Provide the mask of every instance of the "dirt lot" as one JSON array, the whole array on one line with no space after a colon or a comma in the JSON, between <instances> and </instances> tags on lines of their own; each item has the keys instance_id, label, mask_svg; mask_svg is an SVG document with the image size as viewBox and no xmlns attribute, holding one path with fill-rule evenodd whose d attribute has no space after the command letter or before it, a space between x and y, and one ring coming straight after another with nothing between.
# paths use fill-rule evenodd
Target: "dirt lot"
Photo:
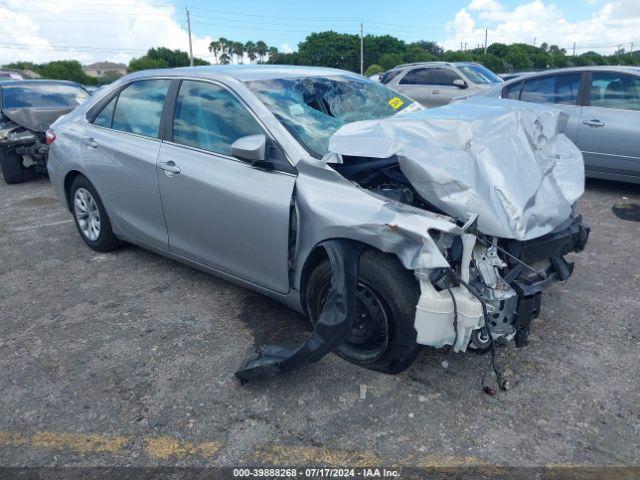
<instances>
[{"instance_id":1,"label":"dirt lot","mask_svg":"<svg viewBox=\"0 0 640 480\"><path fill-rule=\"evenodd\" d=\"M487 358L470 353L454 355L448 371L439 366L446 353L426 348L410 371L391 377L358 368L332 355L293 375L242 386L232 376L254 342L297 343L308 333L303 317L259 295L130 245L113 254L97 254L83 245L67 211L59 206L46 179L10 187L0 182L0 465L302 465L313 463L341 466L347 464L437 466L512 465L640 465L640 239L640 223L617 218L612 212L612 205L640 203L640 187L592 180L578 208L593 228L588 250L576 256L576 274L565 284L557 284L543 294L543 313L534 325L530 347L519 351L512 346L500 349L500 362L506 369L513 388L492 398L480 391L480 378L487 368Z\"/></svg>"}]
</instances>

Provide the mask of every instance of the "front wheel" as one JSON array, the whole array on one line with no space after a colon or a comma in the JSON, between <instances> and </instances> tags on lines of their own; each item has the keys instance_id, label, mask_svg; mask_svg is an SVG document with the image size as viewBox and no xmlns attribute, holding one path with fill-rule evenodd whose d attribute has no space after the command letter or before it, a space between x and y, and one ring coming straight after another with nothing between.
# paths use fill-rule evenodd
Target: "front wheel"
<instances>
[{"instance_id":1,"label":"front wheel","mask_svg":"<svg viewBox=\"0 0 640 480\"><path fill-rule=\"evenodd\" d=\"M337 354L348 361L368 368L386 373L399 373L411 365L420 351L420 347L416 342L416 332L414 328L415 309L419 296L419 286L414 276L402 266L395 256L372 250L365 250L360 257L359 279L356 291L357 313L352 329L345 341L337 350ZM308 281L305 296L308 312L311 321L314 325L322 310L330 288L332 273L330 262L326 259L316 267L311 274Z\"/></svg>"},{"instance_id":2,"label":"front wheel","mask_svg":"<svg viewBox=\"0 0 640 480\"><path fill-rule=\"evenodd\" d=\"M89 180L83 176L77 176L73 182L70 191L70 203L76 226L80 235L86 244L94 250L101 252L107 252L115 249L119 246L120 242L113 232L111 226L107 213L97 192Z\"/></svg>"}]
</instances>

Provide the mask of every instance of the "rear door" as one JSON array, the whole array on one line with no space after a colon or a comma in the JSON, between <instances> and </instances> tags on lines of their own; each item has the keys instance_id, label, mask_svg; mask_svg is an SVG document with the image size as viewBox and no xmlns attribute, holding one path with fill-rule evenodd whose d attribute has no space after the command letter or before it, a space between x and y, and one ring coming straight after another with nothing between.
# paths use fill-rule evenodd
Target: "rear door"
<instances>
[{"instance_id":1,"label":"rear door","mask_svg":"<svg viewBox=\"0 0 640 480\"><path fill-rule=\"evenodd\" d=\"M172 125L162 146L158 160L158 177L171 251L194 261L272 290L284 293L289 290L288 263L290 216L293 190L296 178L293 169L275 143L270 139L270 154L283 167L267 171L231 156L231 144L239 138L250 135L267 133L242 101L224 86L206 81L183 80L178 91Z\"/></svg>"},{"instance_id":2,"label":"rear door","mask_svg":"<svg viewBox=\"0 0 640 480\"><path fill-rule=\"evenodd\" d=\"M110 100L97 114L83 132L81 143L83 163L107 210L111 221L125 234L152 247L168 250L168 239L160 200L156 170L156 162L160 149L159 130L161 117L170 83L168 79L148 79L131 83Z\"/></svg>"},{"instance_id":3,"label":"rear door","mask_svg":"<svg viewBox=\"0 0 640 480\"><path fill-rule=\"evenodd\" d=\"M444 105L450 102L453 98L462 94L463 90L452 84L455 79L463 79L454 70L444 67L417 67L408 71L398 82L395 89L404 94L428 107L434 107Z\"/></svg>"},{"instance_id":4,"label":"rear door","mask_svg":"<svg viewBox=\"0 0 640 480\"><path fill-rule=\"evenodd\" d=\"M599 72L589 73L587 94L579 130L577 143L583 153L587 170L627 175L640 175L640 76L619 72Z\"/></svg>"}]
</instances>

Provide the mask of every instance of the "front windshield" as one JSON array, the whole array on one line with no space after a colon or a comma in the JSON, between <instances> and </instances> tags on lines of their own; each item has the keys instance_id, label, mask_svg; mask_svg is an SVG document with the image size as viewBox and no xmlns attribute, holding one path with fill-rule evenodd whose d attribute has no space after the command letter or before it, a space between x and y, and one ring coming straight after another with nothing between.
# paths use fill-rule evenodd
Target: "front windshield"
<instances>
[{"instance_id":1,"label":"front windshield","mask_svg":"<svg viewBox=\"0 0 640 480\"><path fill-rule=\"evenodd\" d=\"M78 86L69 84L43 82L41 83L18 83L10 85L6 85L2 87L2 107L6 109L17 108L42 107L74 107L78 105L88 98L89 94L83 89Z\"/></svg>"},{"instance_id":2,"label":"front windshield","mask_svg":"<svg viewBox=\"0 0 640 480\"><path fill-rule=\"evenodd\" d=\"M492 71L481 65L463 65L458 67L470 81L476 84L498 83L502 83L503 80L501 79L495 74Z\"/></svg>"},{"instance_id":3,"label":"front windshield","mask_svg":"<svg viewBox=\"0 0 640 480\"><path fill-rule=\"evenodd\" d=\"M299 142L315 157L320 158L328 152L329 137L339 128L347 123L363 120L377 119L391 116L401 111L407 111L419 108L412 100L378 83L365 78L343 75L276 79L245 82L246 84Z\"/></svg>"}]
</instances>

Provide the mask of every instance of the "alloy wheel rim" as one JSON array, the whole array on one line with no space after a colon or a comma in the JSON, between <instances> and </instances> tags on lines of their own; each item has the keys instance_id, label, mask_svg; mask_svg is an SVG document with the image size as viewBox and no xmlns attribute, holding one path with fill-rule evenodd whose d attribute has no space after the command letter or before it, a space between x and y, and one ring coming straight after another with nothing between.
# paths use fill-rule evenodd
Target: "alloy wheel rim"
<instances>
[{"instance_id":1,"label":"alloy wheel rim","mask_svg":"<svg viewBox=\"0 0 640 480\"><path fill-rule=\"evenodd\" d=\"M97 204L92 195L86 188L78 188L74 195L74 211L76 220L79 228L84 237L93 242L97 240L100 234L101 228L101 224L100 213Z\"/></svg>"}]
</instances>

